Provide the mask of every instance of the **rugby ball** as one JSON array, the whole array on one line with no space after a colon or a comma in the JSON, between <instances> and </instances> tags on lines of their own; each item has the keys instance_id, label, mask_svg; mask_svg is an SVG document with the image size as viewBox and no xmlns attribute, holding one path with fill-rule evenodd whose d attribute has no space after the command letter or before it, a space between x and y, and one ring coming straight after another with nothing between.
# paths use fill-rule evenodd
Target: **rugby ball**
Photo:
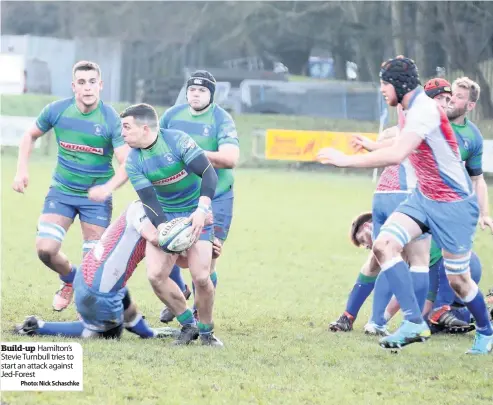
<instances>
[{"instance_id":1,"label":"rugby ball","mask_svg":"<svg viewBox=\"0 0 493 405\"><path fill-rule=\"evenodd\" d=\"M180 253L189 249L195 243L195 238L192 232L192 226L187 217L179 217L165 223L159 232L158 239L159 246L168 253Z\"/></svg>"}]
</instances>

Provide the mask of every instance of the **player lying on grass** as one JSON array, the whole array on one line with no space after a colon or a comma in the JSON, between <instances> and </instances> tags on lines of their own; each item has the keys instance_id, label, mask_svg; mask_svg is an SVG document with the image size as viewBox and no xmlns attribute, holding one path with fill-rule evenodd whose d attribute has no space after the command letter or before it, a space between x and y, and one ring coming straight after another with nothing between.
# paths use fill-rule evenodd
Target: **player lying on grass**
<instances>
[{"instance_id":1,"label":"player lying on grass","mask_svg":"<svg viewBox=\"0 0 493 405\"><path fill-rule=\"evenodd\" d=\"M429 325L433 333L441 332L452 333L464 333L475 329L471 322L471 314L460 299L456 296L449 284L446 276L441 251L433 241L430 253L430 264L429 283L430 287L427 298L427 304L422 314L426 317L429 313L431 307L436 300L440 298L451 302L449 316L454 318L439 324L433 323L428 319ZM372 238L372 230L373 226L372 215L369 211L360 215L351 223L350 237L353 244L357 247L363 247L367 249L372 249L373 245ZM370 323L379 326L378 330L386 326L386 324L395 314L400 309L395 297L390 301L388 294L386 301L389 306L374 307ZM482 271L481 263L477 255L473 252L471 256L471 276L476 283L480 282ZM369 334L378 334L371 326L365 325L365 332ZM384 293L390 290L389 286L383 285L378 289ZM375 293L378 293L376 286ZM441 298L442 294L446 298Z\"/></svg>"},{"instance_id":2,"label":"player lying on grass","mask_svg":"<svg viewBox=\"0 0 493 405\"><path fill-rule=\"evenodd\" d=\"M388 105L395 107L399 105L407 111L404 127L392 145L361 155L347 155L332 148L326 148L319 151L317 157L320 162L340 167L384 167L400 163L408 158L415 170L418 186L387 220L373 244L373 251L388 282L401 307L404 319L400 327L391 335L383 337L379 342L382 347L392 349L427 340L432 333L423 317L414 292L408 264L403 260L402 253L404 247L422 235L430 233L442 249L446 274L451 286L476 319L476 333L473 345L467 354L487 354L493 349L493 330L484 298L478 286L471 277L469 265L473 240L480 214L479 204L470 178L460 158L460 151L452 128L443 109L427 96L420 85L417 66L411 59L400 56L383 63L380 71L381 91Z\"/></svg>"},{"instance_id":3,"label":"player lying on grass","mask_svg":"<svg viewBox=\"0 0 493 405\"><path fill-rule=\"evenodd\" d=\"M76 308L82 320L81 322L45 322L33 316L27 318L22 325L16 328L16 333L27 335L56 335L90 337L119 338L124 328L144 338L162 337L159 332L150 328L130 298L126 284L137 266L144 259L147 242L158 248L158 231L147 217L143 205L140 201L135 201L109 226L98 243L84 258L76 274L74 283ZM187 308L185 298L175 283L169 278L164 280L162 289L167 305L175 311L182 326L182 333L189 334L192 326L195 330L195 338L198 337L196 322L191 310ZM180 257L181 265L187 265L185 258ZM167 224L163 223L159 229L165 228Z\"/></svg>"}]
</instances>

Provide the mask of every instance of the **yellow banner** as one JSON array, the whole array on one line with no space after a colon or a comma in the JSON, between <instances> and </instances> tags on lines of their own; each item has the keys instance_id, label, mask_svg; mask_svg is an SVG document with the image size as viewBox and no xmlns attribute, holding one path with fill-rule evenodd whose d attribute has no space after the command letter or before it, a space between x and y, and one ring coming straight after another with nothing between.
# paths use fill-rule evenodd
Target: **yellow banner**
<instances>
[{"instance_id":1,"label":"yellow banner","mask_svg":"<svg viewBox=\"0 0 493 405\"><path fill-rule=\"evenodd\" d=\"M374 133L346 132L313 131L295 130L290 130L268 129L266 132L265 155L266 159L275 160L306 161L314 161L319 150L326 147L331 147L339 150L347 154L356 154L349 143L353 135L361 135L369 138L373 140L377 139L378 134Z\"/></svg>"}]
</instances>

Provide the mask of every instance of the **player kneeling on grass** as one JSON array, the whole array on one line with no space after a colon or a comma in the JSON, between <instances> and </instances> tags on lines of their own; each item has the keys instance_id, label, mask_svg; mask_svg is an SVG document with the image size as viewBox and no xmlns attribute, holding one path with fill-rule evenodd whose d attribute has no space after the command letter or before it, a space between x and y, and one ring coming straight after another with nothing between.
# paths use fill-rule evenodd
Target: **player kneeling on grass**
<instances>
[{"instance_id":1,"label":"player kneeling on grass","mask_svg":"<svg viewBox=\"0 0 493 405\"><path fill-rule=\"evenodd\" d=\"M470 332L476 328L471 324L473 320L471 314L463 302L456 295L448 282L440 249L433 240L430 255L429 290L425 307L422 314L427 317L435 301L448 300L452 302L448 315L448 319L439 324L428 319L427 321L432 333L444 332L453 334ZM390 289L385 278L379 277L375 287L375 293L387 297L379 297L384 302L378 306L376 296L374 300L373 311L370 322L365 327L365 334L378 334L369 326L376 325L376 331L386 329L386 324L400 309L395 297L391 297ZM369 211L360 215L352 222L350 234L351 240L356 247L364 247L371 250L373 246L372 237L372 230L373 226L372 215ZM481 280L482 266L478 256L472 251L470 267L472 279L477 283Z\"/></svg>"},{"instance_id":2,"label":"player kneeling on grass","mask_svg":"<svg viewBox=\"0 0 493 405\"><path fill-rule=\"evenodd\" d=\"M75 305L81 317L82 322L45 322L33 316L28 317L21 326L16 327L15 332L24 335L58 335L87 338L91 337L120 338L123 328L144 338L165 337L162 333L149 327L130 298L126 284L137 266L145 256L147 242L158 247L158 231L148 218L141 202L137 201L130 204L123 214L106 230L98 244L85 256L74 281L75 297ZM162 291L168 306L178 315L178 319L182 325L182 334L194 333L198 338L198 329L191 310L187 308L185 299L177 285L169 279ZM168 223L163 223L159 228L166 227Z\"/></svg>"}]
</instances>

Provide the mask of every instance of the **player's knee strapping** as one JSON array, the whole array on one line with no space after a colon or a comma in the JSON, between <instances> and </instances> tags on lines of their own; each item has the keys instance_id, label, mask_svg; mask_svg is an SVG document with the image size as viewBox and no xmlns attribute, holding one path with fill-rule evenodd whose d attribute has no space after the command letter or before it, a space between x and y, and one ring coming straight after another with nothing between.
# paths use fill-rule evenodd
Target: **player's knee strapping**
<instances>
[{"instance_id":1,"label":"player's knee strapping","mask_svg":"<svg viewBox=\"0 0 493 405\"><path fill-rule=\"evenodd\" d=\"M39 221L37 228L37 237L45 239L49 239L54 240L60 243L62 243L66 234L65 229L59 225L47 222Z\"/></svg>"},{"instance_id":2,"label":"player's knee strapping","mask_svg":"<svg viewBox=\"0 0 493 405\"><path fill-rule=\"evenodd\" d=\"M384 234L391 237L398 242L398 243L402 248L406 245L411 241L411 237L409 233L405 228L400 225L396 223L392 223L383 226L380 231L380 235Z\"/></svg>"},{"instance_id":3,"label":"player's knee strapping","mask_svg":"<svg viewBox=\"0 0 493 405\"><path fill-rule=\"evenodd\" d=\"M445 273L449 275L458 275L463 274L469 271L469 269L471 254L469 253L468 255L461 258L453 259L448 259L444 258Z\"/></svg>"},{"instance_id":4,"label":"player's knee strapping","mask_svg":"<svg viewBox=\"0 0 493 405\"><path fill-rule=\"evenodd\" d=\"M82 247L83 256L87 254L94 246L96 246L99 240L84 240Z\"/></svg>"}]
</instances>

